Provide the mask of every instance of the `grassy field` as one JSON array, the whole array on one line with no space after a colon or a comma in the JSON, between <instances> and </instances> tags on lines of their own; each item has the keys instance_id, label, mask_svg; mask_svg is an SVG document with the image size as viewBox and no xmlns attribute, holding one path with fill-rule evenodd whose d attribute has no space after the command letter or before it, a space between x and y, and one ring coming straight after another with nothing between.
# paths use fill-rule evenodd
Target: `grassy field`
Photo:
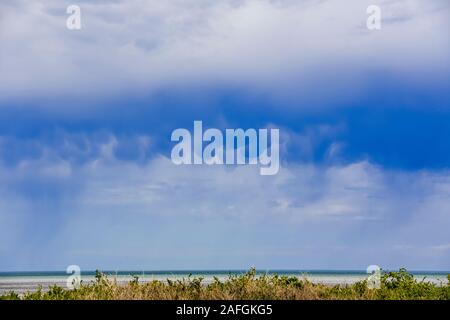
<instances>
[{"instance_id":1,"label":"grassy field","mask_svg":"<svg viewBox=\"0 0 450 320\"><path fill-rule=\"evenodd\" d=\"M174 281L155 281L140 283L137 278L126 284L119 285L114 279L109 279L101 273L97 273L95 282L81 285L78 289L69 290L55 285L48 290L41 290L20 295L13 292L6 295L0 296L0 299L49 300L81 299L86 300L124 300L133 299L137 300L150 299L157 300L164 299L175 300L179 299L192 300L202 299L229 300L238 300L245 299L252 300L267 299L274 300L281 299L285 300L302 299L314 300L324 299L436 299L450 300L450 274L447 284L437 285L429 282L417 280L405 270L401 269L397 272L382 273L380 289L368 289L366 281L361 281L351 285L343 285L329 286L321 284L314 284L306 280L293 277L271 275L257 276L255 270L251 270L243 275L230 277L224 281L215 280L207 285L202 283L202 278L190 278Z\"/></svg>"}]
</instances>

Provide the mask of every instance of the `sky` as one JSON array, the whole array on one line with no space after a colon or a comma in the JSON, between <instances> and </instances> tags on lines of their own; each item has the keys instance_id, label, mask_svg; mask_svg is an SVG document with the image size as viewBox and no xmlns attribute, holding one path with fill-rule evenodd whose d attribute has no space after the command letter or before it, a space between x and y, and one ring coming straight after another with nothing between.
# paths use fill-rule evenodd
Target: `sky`
<instances>
[{"instance_id":1,"label":"sky","mask_svg":"<svg viewBox=\"0 0 450 320\"><path fill-rule=\"evenodd\" d=\"M450 270L450 17L448 0L351 0L344 2L336 0L166 0L95 0L4 0L0 2L0 271L64 270L70 265L79 265L82 270L245 269L254 266L261 269L341 269L364 270L373 263L385 269ZM261 176L256 166L175 166L171 160L171 132L177 128L193 129L193 120L201 120L207 128L280 128L280 171L276 176ZM367 30L367 7L373 3L382 9L381 30ZM81 8L81 30L66 29L67 7L74 4Z\"/></svg>"}]
</instances>

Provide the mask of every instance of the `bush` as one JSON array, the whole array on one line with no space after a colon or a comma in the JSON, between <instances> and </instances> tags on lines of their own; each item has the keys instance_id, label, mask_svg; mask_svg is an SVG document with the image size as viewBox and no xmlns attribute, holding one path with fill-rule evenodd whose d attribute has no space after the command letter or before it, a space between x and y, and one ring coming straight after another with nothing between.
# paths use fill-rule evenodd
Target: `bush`
<instances>
[{"instance_id":1,"label":"bush","mask_svg":"<svg viewBox=\"0 0 450 320\"><path fill-rule=\"evenodd\" d=\"M81 283L80 288L69 290L56 286L52 286L45 291L40 287L37 291L24 294L20 296L13 292L0 296L0 299L53 300L66 300L77 299L92 300L129 299L142 300L146 299L153 300L167 299L171 300L182 299L186 300L209 299L235 299L239 300L280 299L286 300L301 299L406 299L437 299L450 300L450 285L439 285L422 280L418 281L409 273L405 269L401 269L397 272L389 272L382 274L380 289L368 289L366 280L349 285L340 285L330 286L312 283L306 279L295 277L272 275L257 275L256 270L252 269L241 275L230 275L224 282L215 277L210 284L204 284L201 277L189 277L185 279L173 281L169 279L165 282L161 281L139 282L138 276L128 283L123 285L118 285L116 279L109 279L100 272L96 272L95 281L88 284Z\"/></svg>"}]
</instances>

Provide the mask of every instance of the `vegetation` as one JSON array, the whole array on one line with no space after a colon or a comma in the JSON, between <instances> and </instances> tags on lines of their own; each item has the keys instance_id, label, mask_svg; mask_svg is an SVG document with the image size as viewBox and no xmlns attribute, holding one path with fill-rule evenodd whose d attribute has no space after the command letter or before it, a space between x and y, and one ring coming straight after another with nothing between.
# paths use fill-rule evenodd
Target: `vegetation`
<instances>
[{"instance_id":1,"label":"vegetation","mask_svg":"<svg viewBox=\"0 0 450 320\"><path fill-rule=\"evenodd\" d=\"M284 299L282 300L301 299L315 300L320 299L343 299L347 300L370 299L435 299L450 300L450 275L448 275L449 283L439 285L422 280L418 281L404 269L394 272L383 273L381 277L381 284L379 289L369 289L366 280L349 285L338 285L332 286L321 284L314 284L307 280L294 277L271 275L258 276L254 268L242 276L230 275L228 280L222 281L216 278L209 284L204 284L202 278L189 277L182 280L176 280L141 282L136 277L127 284L118 284L115 279L109 279L99 271L94 282L87 284L82 284L78 289L70 290L55 285L46 290L41 288L37 291L19 295L13 292L0 297L0 299L51 300L81 299L85 300L134 299L165 299L174 300L178 299L195 300L199 299L234 300Z\"/></svg>"}]
</instances>

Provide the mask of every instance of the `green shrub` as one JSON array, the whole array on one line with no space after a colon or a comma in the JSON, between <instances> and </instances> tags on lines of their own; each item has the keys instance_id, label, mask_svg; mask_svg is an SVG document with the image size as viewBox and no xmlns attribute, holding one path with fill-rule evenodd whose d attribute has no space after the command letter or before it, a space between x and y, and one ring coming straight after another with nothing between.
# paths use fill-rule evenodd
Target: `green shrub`
<instances>
[{"instance_id":1,"label":"green shrub","mask_svg":"<svg viewBox=\"0 0 450 320\"><path fill-rule=\"evenodd\" d=\"M241 275L230 275L224 282L215 277L211 283L203 284L203 278L190 276L181 280L176 280L140 282L136 275L128 284L119 285L115 279L108 279L102 272L96 271L95 281L88 284L81 283L79 288L71 290L56 286L52 286L45 290L40 287L35 291L20 295L10 292L0 297L0 299L49 300L60 300L83 299L87 300L132 299L138 300L149 299L159 300L164 299L174 300L179 299L227 299L248 300L271 299L282 299L286 300L297 299L393 299L437 299L450 300L450 285L438 285L424 280L418 281L404 269L394 272L383 273L381 279L381 285L379 289L368 289L366 280L349 285L338 285L330 286L322 284L315 284L305 279L289 276L267 275L257 275L256 270L252 269Z\"/></svg>"}]
</instances>

